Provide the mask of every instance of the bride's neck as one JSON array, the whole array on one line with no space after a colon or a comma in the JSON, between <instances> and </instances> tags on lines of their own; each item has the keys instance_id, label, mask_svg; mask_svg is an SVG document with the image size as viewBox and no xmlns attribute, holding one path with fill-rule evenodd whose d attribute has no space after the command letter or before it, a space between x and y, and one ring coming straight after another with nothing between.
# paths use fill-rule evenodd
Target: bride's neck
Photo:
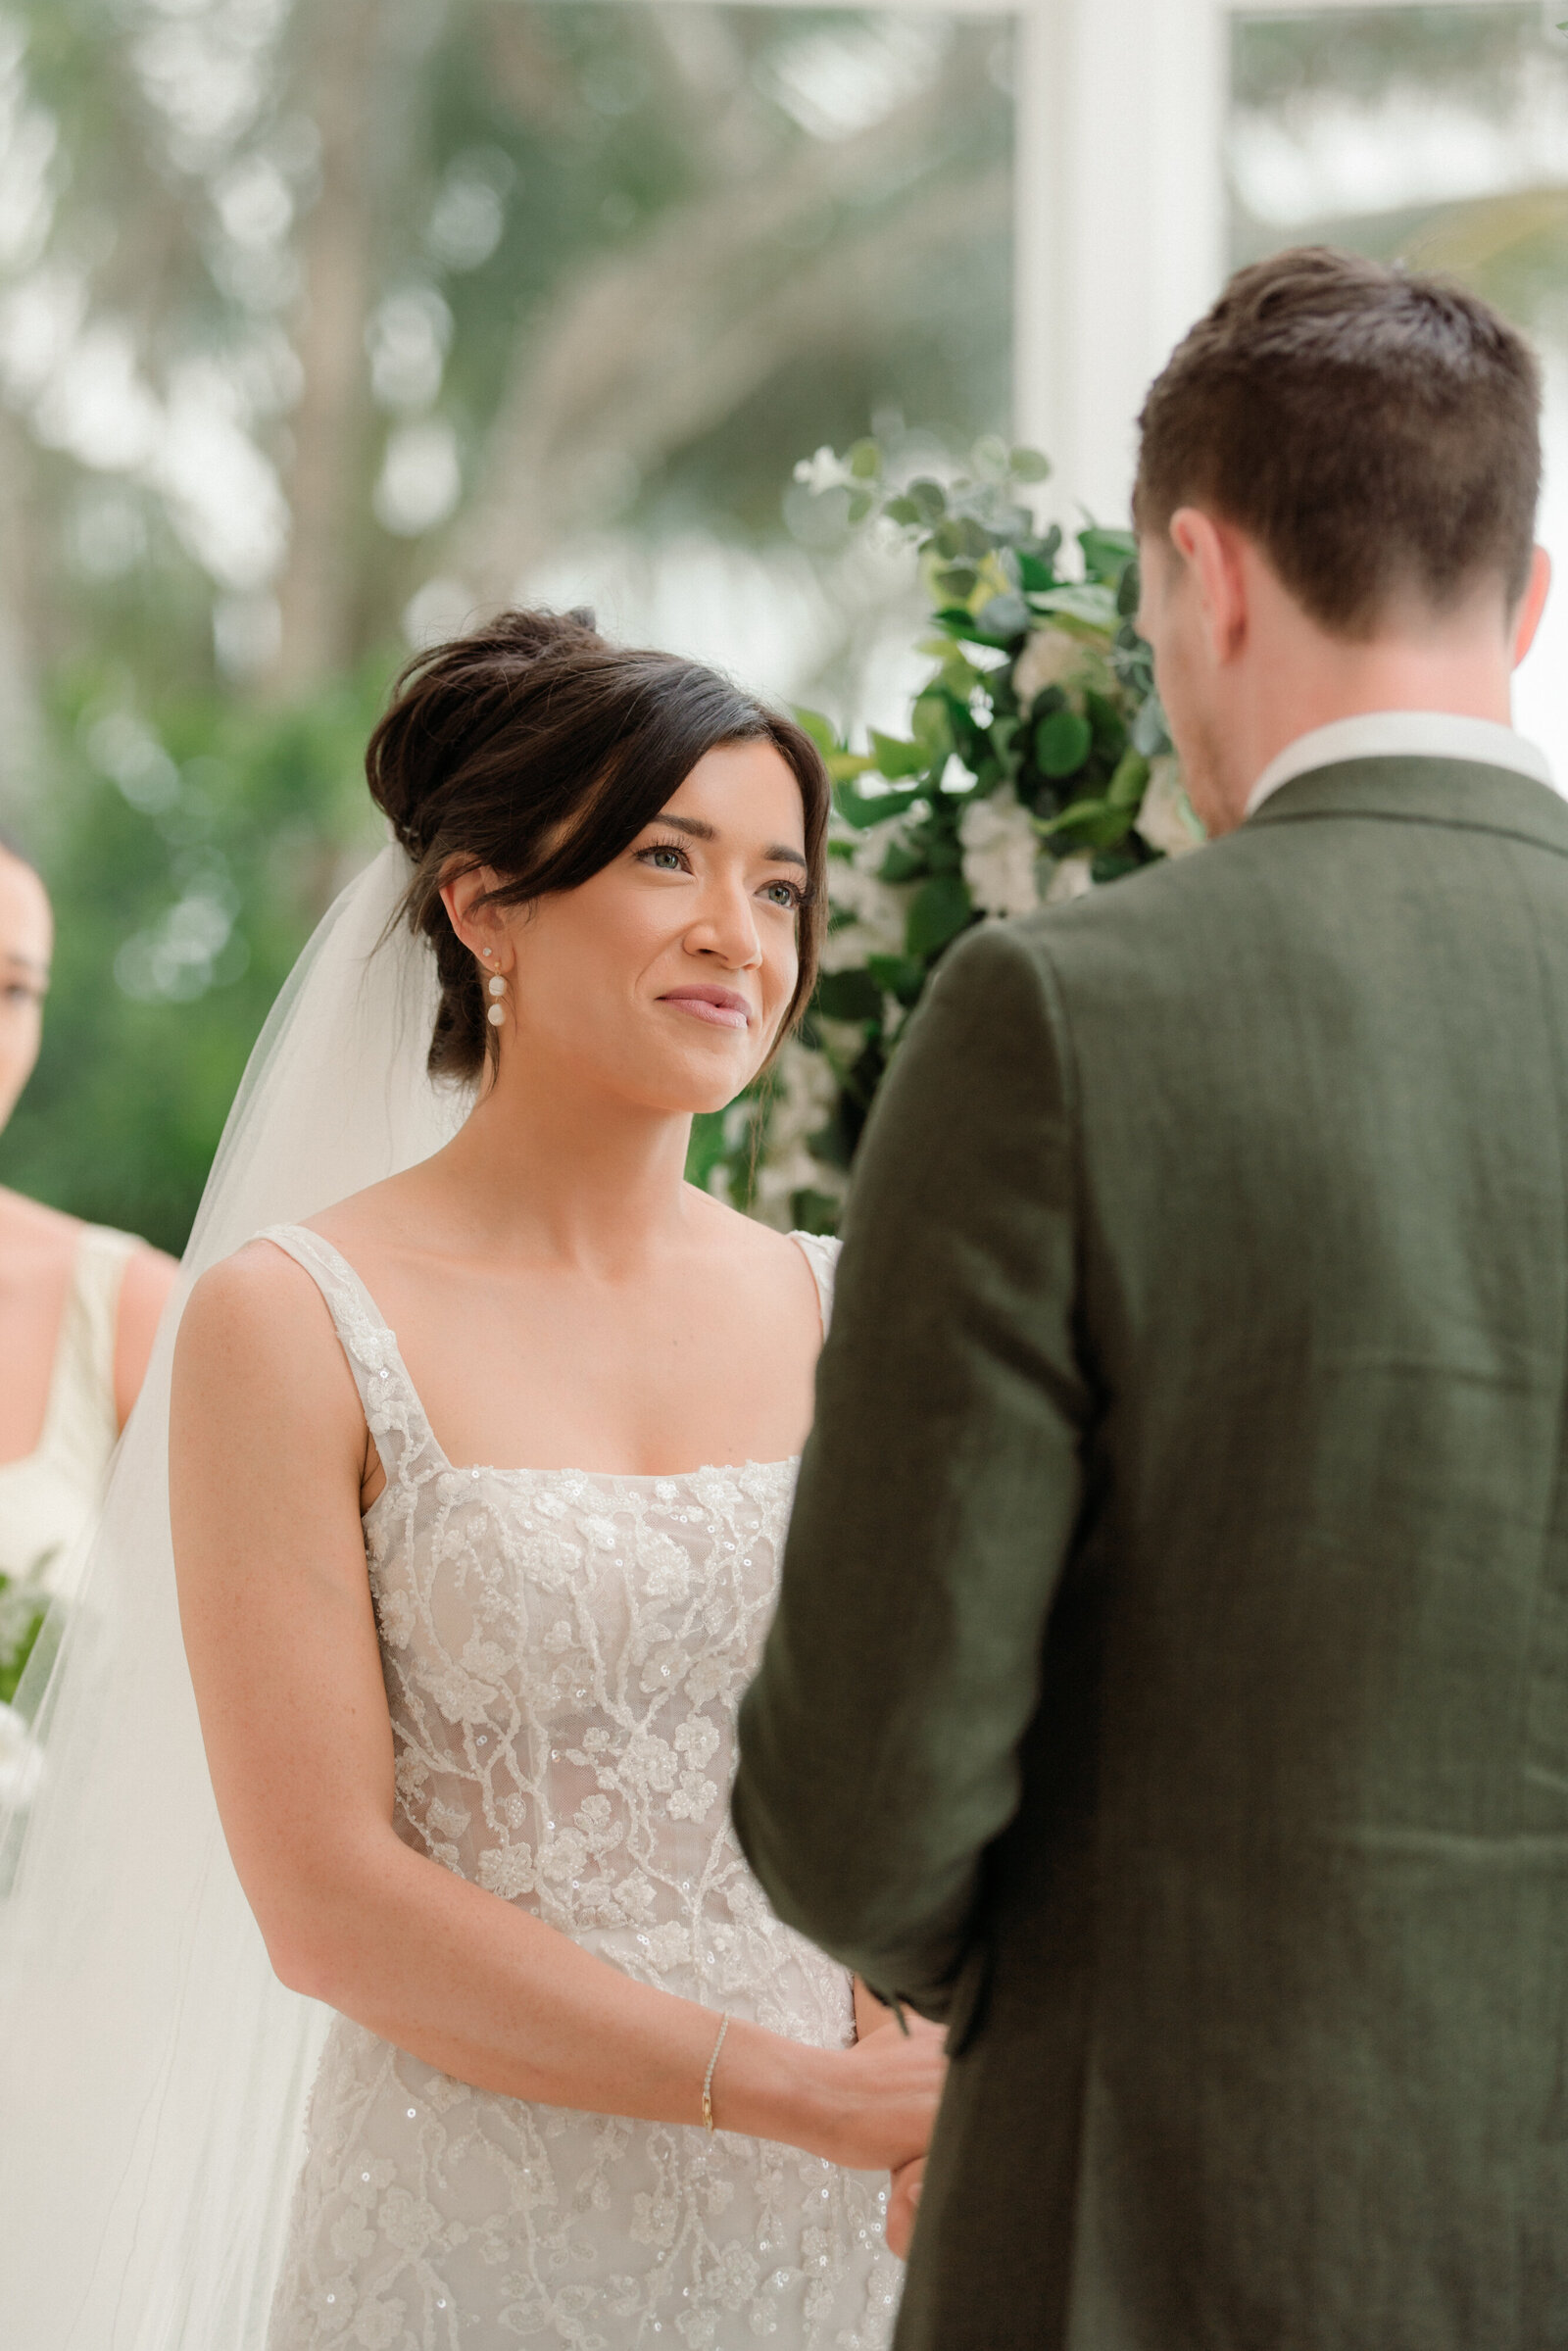
<instances>
[{"instance_id":1,"label":"bride's neck","mask_svg":"<svg viewBox=\"0 0 1568 2351\"><path fill-rule=\"evenodd\" d=\"M484 1227L490 1248L601 1265L626 1265L669 1237L690 1211L684 1176L692 1116L657 1109L573 1082L553 1083L537 1077L526 1083L493 1083L441 1159L445 1174L464 1194L466 1213Z\"/></svg>"}]
</instances>

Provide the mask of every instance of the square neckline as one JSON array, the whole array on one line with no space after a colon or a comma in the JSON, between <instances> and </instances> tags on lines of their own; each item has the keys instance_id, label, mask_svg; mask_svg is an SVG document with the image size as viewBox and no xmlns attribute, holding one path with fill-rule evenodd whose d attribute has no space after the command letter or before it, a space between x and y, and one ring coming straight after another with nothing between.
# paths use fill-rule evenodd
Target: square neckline
<instances>
[{"instance_id":1,"label":"square neckline","mask_svg":"<svg viewBox=\"0 0 1568 2351\"><path fill-rule=\"evenodd\" d=\"M637 1473L589 1469L569 1464L552 1468L454 1462L441 1442L407 1366L396 1334L359 1272L335 1246L306 1224L266 1227L256 1238L266 1240L299 1262L296 1252L282 1243L281 1235L300 1238L320 1253L368 1322L374 1335L385 1342L391 1364L417 1417L438 1473L476 1480L579 1479L596 1485L652 1488L686 1485L715 1477L739 1477L749 1472L781 1474L800 1470L801 1452L763 1462L750 1456L741 1463L706 1463L689 1470ZM819 1272L804 1240L821 1238L791 1231L786 1237L798 1248L816 1290L824 1342L828 1317L827 1298ZM379 1448L375 1447L385 1483L360 1516L368 1523L395 1483ZM328 1297L323 1295L339 1345L355 1369ZM367 1415L367 1434L375 1445Z\"/></svg>"}]
</instances>

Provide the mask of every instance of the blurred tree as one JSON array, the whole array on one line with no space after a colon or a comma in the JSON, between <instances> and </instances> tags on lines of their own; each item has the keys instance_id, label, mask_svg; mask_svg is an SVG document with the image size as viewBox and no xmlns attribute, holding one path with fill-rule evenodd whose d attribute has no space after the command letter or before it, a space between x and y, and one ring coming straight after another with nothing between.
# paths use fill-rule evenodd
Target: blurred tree
<instances>
[{"instance_id":1,"label":"blurred tree","mask_svg":"<svg viewBox=\"0 0 1568 2351\"><path fill-rule=\"evenodd\" d=\"M842 377L965 433L1003 420L1010 110L997 73L998 24L578 0L19 0L0 24L0 395L31 439L37 522L23 642L36 671L85 648L111 648L163 687L221 676L288 699L394 641L408 597L433 575L481 602L506 595L568 534L612 516L651 525L673 505L716 520L740 508L777 533L776 485L801 446L823 436L807 391ZM699 457L707 436L744 417L729 480L719 484Z\"/></svg>"},{"instance_id":2,"label":"blurred tree","mask_svg":"<svg viewBox=\"0 0 1568 2351\"><path fill-rule=\"evenodd\" d=\"M1002 418L1006 381L1008 107L1003 24L581 0L12 0L0 16L0 808L26 833L57 898L62 947L42 1067L0 1151L3 1180L178 1246L251 1036L334 875L368 839L358 759L379 690L411 632L436 630L512 592L576 534L611 524L650 542L695 525L776 545L785 535L778 493L802 448L854 435L892 396L964 439Z\"/></svg>"}]
</instances>

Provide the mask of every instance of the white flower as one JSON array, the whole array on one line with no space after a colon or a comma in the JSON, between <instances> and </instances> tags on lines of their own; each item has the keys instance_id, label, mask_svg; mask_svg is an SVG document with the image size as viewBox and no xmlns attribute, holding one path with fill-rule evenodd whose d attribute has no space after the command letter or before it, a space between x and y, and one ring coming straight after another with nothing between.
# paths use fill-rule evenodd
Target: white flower
<instances>
[{"instance_id":1,"label":"white flower","mask_svg":"<svg viewBox=\"0 0 1568 2351\"><path fill-rule=\"evenodd\" d=\"M540 1879L553 1884L564 1884L574 1877L580 1878L587 1866L589 1856L586 1840L576 1830L566 1830L557 1834L542 1847L538 1858L537 1873Z\"/></svg>"},{"instance_id":2,"label":"white flower","mask_svg":"<svg viewBox=\"0 0 1568 2351\"><path fill-rule=\"evenodd\" d=\"M1007 785L988 797L972 799L965 808L959 824L963 877L976 907L990 917L1017 916L1033 911L1040 903L1036 872L1041 849L1033 820Z\"/></svg>"},{"instance_id":3,"label":"white flower","mask_svg":"<svg viewBox=\"0 0 1568 2351\"><path fill-rule=\"evenodd\" d=\"M1065 686L1085 665L1085 649L1082 643L1058 627L1048 625L1032 631L1015 664L1011 684L1021 710L1027 711L1039 694L1052 686Z\"/></svg>"},{"instance_id":4,"label":"white flower","mask_svg":"<svg viewBox=\"0 0 1568 2351\"><path fill-rule=\"evenodd\" d=\"M718 1794L716 1785L699 1772L685 1771L680 1774L679 1788L669 1796L667 1809L671 1818L700 1822L706 1818Z\"/></svg>"},{"instance_id":5,"label":"white flower","mask_svg":"<svg viewBox=\"0 0 1568 2351\"><path fill-rule=\"evenodd\" d=\"M488 1848L479 1858L478 1883L487 1890L510 1902L534 1889L537 1880L532 1853L527 1843Z\"/></svg>"},{"instance_id":6,"label":"white flower","mask_svg":"<svg viewBox=\"0 0 1568 2351\"><path fill-rule=\"evenodd\" d=\"M25 1807L37 1792L44 1769L41 1749L31 1737L24 1717L11 1705L0 1701L0 1808Z\"/></svg>"},{"instance_id":7,"label":"white flower","mask_svg":"<svg viewBox=\"0 0 1568 2351\"><path fill-rule=\"evenodd\" d=\"M394 1646L406 1646L412 1637L416 1622L415 1608L409 1594L400 1589L382 1594L379 1607L380 1624L383 1635Z\"/></svg>"},{"instance_id":8,"label":"white flower","mask_svg":"<svg viewBox=\"0 0 1568 2351\"><path fill-rule=\"evenodd\" d=\"M382 2234L402 2251L417 2254L440 2229L439 2217L431 2205L402 2186L393 2186L382 2200L377 2217Z\"/></svg>"},{"instance_id":9,"label":"white flower","mask_svg":"<svg viewBox=\"0 0 1568 2351\"><path fill-rule=\"evenodd\" d=\"M675 1732L674 1744L691 1768L700 1770L708 1764L716 1752L720 1742L718 1731L710 1722L694 1714L681 1724Z\"/></svg>"},{"instance_id":10,"label":"white flower","mask_svg":"<svg viewBox=\"0 0 1568 2351\"><path fill-rule=\"evenodd\" d=\"M1167 753L1154 759L1135 828L1150 846L1174 858L1201 845L1206 836L1183 787L1179 759Z\"/></svg>"},{"instance_id":11,"label":"white flower","mask_svg":"<svg viewBox=\"0 0 1568 2351\"><path fill-rule=\"evenodd\" d=\"M799 1191L813 1191L835 1200L844 1198L848 1182L842 1171L817 1160L802 1143L781 1159L770 1158L759 1168L753 1213L762 1222L781 1230L788 1229L793 1217L793 1196Z\"/></svg>"},{"instance_id":12,"label":"white flower","mask_svg":"<svg viewBox=\"0 0 1568 2351\"><path fill-rule=\"evenodd\" d=\"M1065 903L1092 890L1093 884L1090 854L1076 853L1057 861L1045 895L1045 902L1048 906Z\"/></svg>"},{"instance_id":13,"label":"white flower","mask_svg":"<svg viewBox=\"0 0 1568 2351\"><path fill-rule=\"evenodd\" d=\"M391 2299L361 2305L355 2320L354 2340L367 2351L388 2351L402 2332L405 2307L400 2300Z\"/></svg>"},{"instance_id":14,"label":"white flower","mask_svg":"<svg viewBox=\"0 0 1568 2351\"><path fill-rule=\"evenodd\" d=\"M665 1921L652 1931L645 1949L649 1963L657 1969L667 1970L688 1963L692 1957L690 1931L678 1921Z\"/></svg>"},{"instance_id":15,"label":"white flower","mask_svg":"<svg viewBox=\"0 0 1568 2351\"><path fill-rule=\"evenodd\" d=\"M837 457L831 446L822 445L810 459L799 461L794 469L794 481L809 487L813 493L819 495L835 487L852 485L854 477L848 465Z\"/></svg>"},{"instance_id":16,"label":"white flower","mask_svg":"<svg viewBox=\"0 0 1568 2351\"><path fill-rule=\"evenodd\" d=\"M911 889L884 882L878 871L896 838L896 824L871 827L858 844L852 859L832 858L829 869L829 893L834 911L854 918L833 929L823 943L822 969L829 972L863 966L871 955L901 955L905 949L907 903Z\"/></svg>"}]
</instances>

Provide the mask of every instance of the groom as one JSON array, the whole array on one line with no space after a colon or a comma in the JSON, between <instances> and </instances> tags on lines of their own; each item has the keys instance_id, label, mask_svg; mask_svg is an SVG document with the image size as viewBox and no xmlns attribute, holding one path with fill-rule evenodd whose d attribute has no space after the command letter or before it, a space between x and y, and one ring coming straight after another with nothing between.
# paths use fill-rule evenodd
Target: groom
<instances>
[{"instance_id":1,"label":"groom","mask_svg":"<svg viewBox=\"0 0 1568 2351\"><path fill-rule=\"evenodd\" d=\"M952 2068L921 2196L899 2351L1551 2351L1568 2343L1568 820L1541 754L1509 729L1509 675L1540 616L1538 371L1521 339L1472 296L1373 263L1304 250L1246 270L1177 351L1146 403L1137 492L1146 633L1207 848L1059 908L973 934L947 960L902 1050L865 1139L774 1632L743 1712L737 1825L776 1908L880 1989L947 2022Z\"/></svg>"}]
</instances>

